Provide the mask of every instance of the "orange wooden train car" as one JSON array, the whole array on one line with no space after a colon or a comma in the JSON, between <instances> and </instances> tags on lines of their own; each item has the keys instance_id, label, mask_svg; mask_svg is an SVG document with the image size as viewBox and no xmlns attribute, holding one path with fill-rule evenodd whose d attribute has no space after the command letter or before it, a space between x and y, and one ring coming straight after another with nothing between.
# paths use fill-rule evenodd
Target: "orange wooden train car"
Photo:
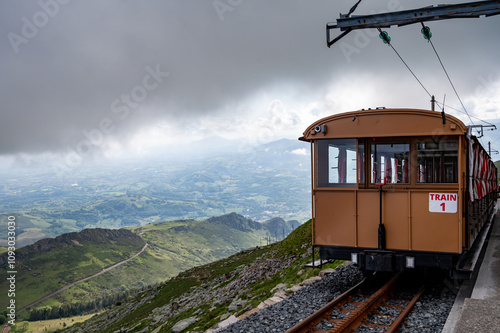
<instances>
[{"instance_id":1,"label":"orange wooden train car","mask_svg":"<svg viewBox=\"0 0 500 333\"><path fill-rule=\"evenodd\" d=\"M478 251L485 236L496 200L497 172L488 155L468 127L455 117L440 112L412 109L388 109L382 108L337 114L319 120L308 127L300 140L311 142L313 248L319 248L321 260L334 259L351 260L364 271L397 271L410 267L437 267L450 270L452 277L468 278L474 266Z\"/></svg>"}]
</instances>

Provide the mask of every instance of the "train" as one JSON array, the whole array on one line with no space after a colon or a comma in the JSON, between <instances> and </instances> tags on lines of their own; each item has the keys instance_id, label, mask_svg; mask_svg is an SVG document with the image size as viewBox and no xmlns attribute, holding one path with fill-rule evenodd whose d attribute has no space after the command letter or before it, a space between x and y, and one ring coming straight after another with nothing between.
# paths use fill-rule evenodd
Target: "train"
<instances>
[{"instance_id":1,"label":"train","mask_svg":"<svg viewBox=\"0 0 500 333\"><path fill-rule=\"evenodd\" d=\"M466 279L470 277L492 222L497 196L497 169L474 133L473 129L454 116L433 110L376 108L335 114L319 120L310 125L299 139L311 143L312 240L313 254L319 252L320 262L337 259L349 260L365 273L399 271L406 269L433 268L448 270L453 279Z\"/></svg>"}]
</instances>

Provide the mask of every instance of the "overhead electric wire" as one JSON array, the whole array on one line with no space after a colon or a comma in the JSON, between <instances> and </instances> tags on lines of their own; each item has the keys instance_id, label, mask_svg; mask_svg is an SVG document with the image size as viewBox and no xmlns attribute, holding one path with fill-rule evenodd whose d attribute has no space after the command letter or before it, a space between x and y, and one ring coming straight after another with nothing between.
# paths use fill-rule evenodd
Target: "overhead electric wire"
<instances>
[{"instance_id":1,"label":"overhead electric wire","mask_svg":"<svg viewBox=\"0 0 500 333\"><path fill-rule=\"evenodd\" d=\"M426 38L431 45L448 79L459 101L463 108L471 123L474 124L471 117L467 111L452 81L437 51L430 37ZM426 28L426 26L421 22L424 31Z\"/></svg>"},{"instance_id":2,"label":"overhead electric wire","mask_svg":"<svg viewBox=\"0 0 500 333\"><path fill-rule=\"evenodd\" d=\"M393 50L403 63L414 77L425 91L429 96L429 97L433 97L416 75L411 69L394 47L390 41L390 39L387 41L384 40ZM379 27L378 30L379 31L381 35L382 33L382 31Z\"/></svg>"},{"instance_id":3,"label":"overhead electric wire","mask_svg":"<svg viewBox=\"0 0 500 333\"><path fill-rule=\"evenodd\" d=\"M475 116L472 116L465 112L461 110L455 108L449 105L445 104L440 105L441 103L436 101L436 104L442 109L444 109L444 107L448 108L460 113L465 114L470 118L474 118L479 121L483 122L490 126L494 126L496 130L496 125L494 125L494 124L479 118ZM483 138L478 138L478 139L484 147L484 143L481 139ZM481 132L482 131L476 130L479 135ZM474 124L471 119L471 122L474 126Z\"/></svg>"},{"instance_id":4,"label":"overhead electric wire","mask_svg":"<svg viewBox=\"0 0 500 333\"><path fill-rule=\"evenodd\" d=\"M429 96L430 97L432 96L430 92L426 89L422 82L420 81L416 75L410 68L406 62L404 60L393 46L394 45L390 44L389 45L394 51L396 53L403 63L408 69L418 82L426 92Z\"/></svg>"},{"instance_id":5,"label":"overhead electric wire","mask_svg":"<svg viewBox=\"0 0 500 333\"><path fill-rule=\"evenodd\" d=\"M465 114L469 116L469 118L473 118L484 123L488 125L495 126L494 124L480 118L472 115L468 115L465 111L458 109L455 108L451 106L446 104L442 104L442 107L440 105L441 109L443 107L446 107L455 111L458 112ZM436 101L436 104L438 105L442 103Z\"/></svg>"},{"instance_id":6,"label":"overhead electric wire","mask_svg":"<svg viewBox=\"0 0 500 333\"><path fill-rule=\"evenodd\" d=\"M422 32L426 40L431 44L432 48L438 59L442 68L446 75L464 111L463 113L465 113L469 119L470 123L475 127L474 121L473 121L471 116L468 112L453 83L434 45L431 39L432 34L429 35L430 29L421 22L422 28L423 26ZM477 117L473 117L476 119L496 128L496 125L488 122ZM483 143L482 137L478 137L478 139L483 146L485 146L484 141ZM456 111L461 112L460 110L447 106L448 107ZM481 131L477 130L477 134L482 134L482 129ZM443 108L445 106L443 102Z\"/></svg>"},{"instance_id":7,"label":"overhead electric wire","mask_svg":"<svg viewBox=\"0 0 500 333\"><path fill-rule=\"evenodd\" d=\"M475 127L475 125L462 100L459 95L457 90L436 49L431 39L432 35L429 27L425 26L423 22L421 22L422 27L422 33L424 37L431 45L433 50L436 55L443 70L462 107L464 111L459 110L454 108L447 105L443 102L441 108L439 102L435 101L434 97L427 89L412 70L392 44L391 39L387 33L387 32L381 30L381 28L377 28L380 34L380 38L382 39L384 43L389 45L406 67L432 100L444 111L445 106L459 112L465 113L469 119L470 123ZM356 9L362 0L358 0L355 5L351 8L349 12L346 16L349 17ZM474 117L476 119L496 128L495 125L484 120Z\"/></svg>"},{"instance_id":8,"label":"overhead electric wire","mask_svg":"<svg viewBox=\"0 0 500 333\"><path fill-rule=\"evenodd\" d=\"M465 113L469 119L470 123L475 126L473 119L474 118L487 124L496 127L494 124L488 122L477 117L471 116L468 112L457 91L436 49L431 40L430 28L429 30L422 22L423 29L421 30L425 37L430 43L452 87L463 109L463 111L454 108L443 103L442 104L436 101L434 102L444 111L445 106L458 112ZM384 42L385 44L389 45L406 67L421 86L430 97L433 96L419 79L399 53L391 43L391 39L387 33L379 28L377 28L380 33L380 37ZM355 5L357 6L361 0Z\"/></svg>"},{"instance_id":9,"label":"overhead electric wire","mask_svg":"<svg viewBox=\"0 0 500 333\"><path fill-rule=\"evenodd\" d=\"M350 10L346 16L347 17L348 17L355 11L357 7L360 3L363 0L359 0Z\"/></svg>"}]
</instances>

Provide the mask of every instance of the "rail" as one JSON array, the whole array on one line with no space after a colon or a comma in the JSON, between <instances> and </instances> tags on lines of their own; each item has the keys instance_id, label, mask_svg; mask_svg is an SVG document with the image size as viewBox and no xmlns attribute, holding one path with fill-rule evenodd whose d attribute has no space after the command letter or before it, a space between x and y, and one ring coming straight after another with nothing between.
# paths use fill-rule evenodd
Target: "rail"
<instances>
[{"instance_id":1,"label":"rail","mask_svg":"<svg viewBox=\"0 0 500 333\"><path fill-rule=\"evenodd\" d=\"M410 298L406 298L396 297L394 292L397 287L401 285L401 274L398 274L380 287L374 287L374 283L373 279L366 279L327 304L317 311L293 327L286 331L286 333L319 333L350 332L363 325L368 326L372 328L379 327L386 329L386 332L396 332L417 301L425 290L423 286ZM377 312L383 313L383 318L388 322L380 323L371 323L367 321L368 316ZM388 317L392 317L393 319L386 320ZM375 288L376 292L372 292Z\"/></svg>"}]
</instances>

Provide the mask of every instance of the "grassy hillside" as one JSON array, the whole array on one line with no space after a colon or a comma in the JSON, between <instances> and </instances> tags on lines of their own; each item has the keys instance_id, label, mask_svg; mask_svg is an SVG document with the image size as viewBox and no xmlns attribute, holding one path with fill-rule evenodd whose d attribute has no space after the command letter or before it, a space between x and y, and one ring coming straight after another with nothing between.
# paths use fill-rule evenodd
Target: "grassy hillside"
<instances>
[{"instance_id":1,"label":"grassy hillside","mask_svg":"<svg viewBox=\"0 0 500 333\"><path fill-rule=\"evenodd\" d=\"M66 302L98 297L134 288L139 288L165 281L190 268L208 263L228 256L244 249L256 246L263 242L266 231L260 228L241 231L241 223L248 223L247 219L235 214L229 214L224 216L212 218L204 221L188 220L158 223L140 227L132 227L127 229L148 242L149 246L144 253L125 264L105 274L75 286L47 301L40 305L45 306L57 306ZM232 227L220 222L224 220L234 224Z\"/></svg>"},{"instance_id":2,"label":"grassy hillside","mask_svg":"<svg viewBox=\"0 0 500 333\"><path fill-rule=\"evenodd\" d=\"M185 330L205 331L219 321L220 317L228 313L240 314L256 306L273 294L272 289L278 284L283 283L290 286L310 276L317 274L318 269L310 269L304 270L303 265L311 260L310 250L311 244L311 223L309 222L298 228L283 241L267 246L246 250L222 260L188 270L171 280L141 294L129 301L124 303L67 330L69 332L113 332L121 329L130 332L151 332L156 330L169 332L173 325L183 319L196 316L198 320Z\"/></svg>"},{"instance_id":3,"label":"grassy hillside","mask_svg":"<svg viewBox=\"0 0 500 333\"><path fill-rule=\"evenodd\" d=\"M188 220L151 224L146 226L129 228L129 229L158 248L167 251L172 258L176 258L179 262L184 262L191 267L202 264L225 257L241 250L258 245L261 237L262 239L266 234L259 224L246 219L240 215L234 214L230 214L218 217L214 217L204 221ZM251 227L248 223L255 223Z\"/></svg>"},{"instance_id":4,"label":"grassy hillside","mask_svg":"<svg viewBox=\"0 0 500 333\"><path fill-rule=\"evenodd\" d=\"M65 234L52 239L43 239L32 245L16 250L16 269L18 273L16 277L16 284L21 287L16 289L16 304L18 309L31 303L75 281L100 271L105 268L130 257L136 253L145 245L145 241L133 233L127 230L86 229L78 233ZM0 256L0 270L6 273L6 253ZM0 294L7 295L7 281L3 279L0 283ZM0 307L4 308L9 300L4 296L0 300Z\"/></svg>"},{"instance_id":5,"label":"grassy hillside","mask_svg":"<svg viewBox=\"0 0 500 333\"><path fill-rule=\"evenodd\" d=\"M30 322L25 321L18 324L10 331L13 333L21 332L38 333L42 333L51 332L63 329L71 326L77 323L87 320L93 316L93 314L88 314L90 315L76 316L69 318L65 318L49 320Z\"/></svg>"}]
</instances>

